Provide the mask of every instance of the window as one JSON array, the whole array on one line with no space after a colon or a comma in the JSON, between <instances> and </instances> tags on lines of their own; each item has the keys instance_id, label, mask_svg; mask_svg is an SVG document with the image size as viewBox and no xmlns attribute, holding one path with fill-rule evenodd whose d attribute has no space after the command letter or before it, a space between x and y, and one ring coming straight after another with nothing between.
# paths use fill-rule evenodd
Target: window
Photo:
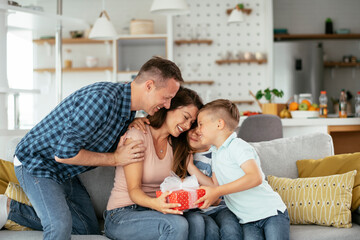
<instances>
[{"instance_id":1,"label":"window","mask_svg":"<svg viewBox=\"0 0 360 240\"><path fill-rule=\"evenodd\" d=\"M32 32L28 30L14 30L12 29L8 31L7 38L7 73L9 88L14 89L33 89L33 53ZM17 128L24 129L28 129L34 126L34 96L30 93L23 93L11 93L8 97L8 128L11 129ZM15 104L18 109L18 118L16 115ZM17 99L18 104L14 103Z\"/></svg>"}]
</instances>

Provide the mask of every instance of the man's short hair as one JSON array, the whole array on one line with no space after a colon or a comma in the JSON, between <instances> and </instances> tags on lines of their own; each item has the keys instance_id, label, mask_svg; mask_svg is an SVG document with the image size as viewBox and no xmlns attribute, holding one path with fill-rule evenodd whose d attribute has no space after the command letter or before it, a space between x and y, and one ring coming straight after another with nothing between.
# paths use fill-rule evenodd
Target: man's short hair
<instances>
[{"instance_id":1,"label":"man's short hair","mask_svg":"<svg viewBox=\"0 0 360 240\"><path fill-rule=\"evenodd\" d=\"M173 78L180 83L184 81L182 77L181 72L177 65L173 62L169 60L159 57L155 56L146 62L141 68L138 74L134 80L137 83L142 83L151 78L154 82L156 87L165 87L169 79Z\"/></svg>"},{"instance_id":2,"label":"man's short hair","mask_svg":"<svg viewBox=\"0 0 360 240\"><path fill-rule=\"evenodd\" d=\"M201 108L199 112L207 111L215 118L219 119L223 119L225 123L227 128L231 131L235 130L239 123L240 115L239 111L235 104L229 100L225 99L218 99L208 103L202 108Z\"/></svg>"}]
</instances>

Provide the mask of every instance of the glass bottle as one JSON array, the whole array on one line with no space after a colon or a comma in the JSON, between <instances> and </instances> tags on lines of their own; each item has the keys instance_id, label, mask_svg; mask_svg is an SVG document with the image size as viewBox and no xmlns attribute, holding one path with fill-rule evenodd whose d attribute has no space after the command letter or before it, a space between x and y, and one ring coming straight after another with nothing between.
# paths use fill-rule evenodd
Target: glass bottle
<instances>
[{"instance_id":1,"label":"glass bottle","mask_svg":"<svg viewBox=\"0 0 360 240\"><path fill-rule=\"evenodd\" d=\"M360 90L359 92L358 90L357 95L355 99L355 117L360 117Z\"/></svg>"},{"instance_id":2,"label":"glass bottle","mask_svg":"<svg viewBox=\"0 0 360 240\"><path fill-rule=\"evenodd\" d=\"M342 118L347 118L347 110L346 112L347 106L347 98L346 93L344 89L342 89L341 92L339 100L339 117Z\"/></svg>"},{"instance_id":3,"label":"glass bottle","mask_svg":"<svg viewBox=\"0 0 360 240\"><path fill-rule=\"evenodd\" d=\"M331 18L327 18L325 24L325 34L333 34L333 24Z\"/></svg>"},{"instance_id":4,"label":"glass bottle","mask_svg":"<svg viewBox=\"0 0 360 240\"><path fill-rule=\"evenodd\" d=\"M326 91L322 91L320 92L319 101L319 108L320 108L319 112L319 116L325 118L327 117L328 110L327 107L328 97L327 99Z\"/></svg>"}]
</instances>

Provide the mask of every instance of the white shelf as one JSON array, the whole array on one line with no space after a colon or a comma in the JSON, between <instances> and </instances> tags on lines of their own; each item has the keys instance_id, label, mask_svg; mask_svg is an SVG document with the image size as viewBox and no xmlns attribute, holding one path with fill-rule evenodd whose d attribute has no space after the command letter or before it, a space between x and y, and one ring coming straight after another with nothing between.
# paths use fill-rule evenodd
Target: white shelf
<instances>
[{"instance_id":1,"label":"white shelf","mask_svg":"<svg viewBox=\"0 0 360 240\"><path fill-rule=\"evenodd\" d=\"M167 34L144 34L140 35L118 35L116 38L116 40L125 39L150 39L155 38L153 39L162 38L166 38L167 36Z\"/></svg>"},{"instance_id":2,"label":"white shelf","mask_svg":"<svg viewBox=\"0 0 360 240\"><path fill-rule=\"evenodd\" d=\"M36 89L14 89L10 88L8 89L0 88L0 93L6 94L7 93L11 93L9 94L16 93L26 93L39 94L41 93L40 90Z\"/></svg>"},{"instance_id":3,"label":"white shelf","mask_svg":"<svg viewBox=\"0 0 360 240\"><path fill-rule=\"evenodd\" d=\"M62 15L52 14L44 12L29 9L20 7L13 6L2 4L0 4L0 10L7 10L8 14L8 26L11 27L24 29L35 30L50 31L54 32L56 28L58 21L61 21L63 28L67 30L84 30L90 27L88 23L82 20L76 18L68 17Z\"/></svg>"}]
</instances>

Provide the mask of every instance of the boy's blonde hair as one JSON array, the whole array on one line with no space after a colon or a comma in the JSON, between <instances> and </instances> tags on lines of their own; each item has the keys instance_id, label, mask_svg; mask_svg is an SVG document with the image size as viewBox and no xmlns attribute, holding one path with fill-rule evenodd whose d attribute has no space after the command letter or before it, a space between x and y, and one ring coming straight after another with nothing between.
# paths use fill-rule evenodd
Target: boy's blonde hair
<instances>
[{"instance_id":1,"label":"boy's blonde hair","mask_svg":"<svg viewBox=\"0 0 360 240\"><path fill-rule=\"evenodd\" d=\"M223 119L225 123L227 128L231 131L235 130L239 123L240 115L239 111L235 104L229 100L225 99L218 99L208 103L202 108L201 108L199 112L207 111L214 116L215 116L219 119Z\"/></svg>"}]
</instances>

